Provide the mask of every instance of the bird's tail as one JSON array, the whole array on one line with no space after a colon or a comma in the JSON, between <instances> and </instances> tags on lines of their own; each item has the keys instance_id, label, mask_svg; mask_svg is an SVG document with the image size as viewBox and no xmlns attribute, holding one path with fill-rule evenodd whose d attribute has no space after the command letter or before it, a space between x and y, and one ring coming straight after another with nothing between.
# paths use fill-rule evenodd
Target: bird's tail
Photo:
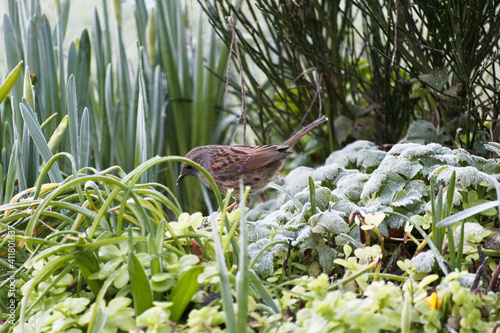
<instances>
[{"instance_id":1,"label":"bird's tail","mask_svg":"<svg viewBox=\"0 0 500 333\"><path fill-rule=\"evenodd\" d=\"M286 141L282 144L288 146L291 148L297 142L307 133L319 125L329 120L326 116L322 116L313 122L308 125L300 131L291 137Z\"/></svg>"}]
</instances>

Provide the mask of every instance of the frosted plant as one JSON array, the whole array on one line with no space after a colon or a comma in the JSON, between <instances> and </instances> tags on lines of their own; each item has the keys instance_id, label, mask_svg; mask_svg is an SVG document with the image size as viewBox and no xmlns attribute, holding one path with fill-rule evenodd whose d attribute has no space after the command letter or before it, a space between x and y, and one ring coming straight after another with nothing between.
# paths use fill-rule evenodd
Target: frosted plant
<instances>
[{"instance_id":1,"label":"frosted plant","mask_svg":"<svg viewBox=\"0 0 500 333\"><path fill-rule=\"evenodd\" d=\"M419 120L411 123L407 131L407 135L399 143L411 142L423 144L427 142L438 142L438 135L437 130L431 122L423 120Z\"/></svg>"},{"instance_id":2,"label":"frosted plant","mask_svg":"<svg viewBox=\"0 0 500 333\"><path fill-rule=\"evenodd\" d=\"M483 182L493 187L493 188L498 185L498 181L495 176L480 171L479 172L477 168L469 166L463 167L458 167L446 165L445 166L441 166L433 171L430 175L437 174L436 182L442 182L447 183L451 177L454 170L456 174L456 184L464 189L470 186L476 186L478 183Z\"/></svg>"},{"instance_id":3,"label":"frosted plant","mask_svg":"<svg viewBox=\"0 0 500 333\"><path fill-rule=\"evenodd\" d=\"M411 264L413 264L415 268L418 273L428 273L432 271L432 268L435 262L435 258L433 253L429 249L429 251L419 253L419 254L412 259L411 260Z\"/></svg>"},{"instance_id":4,"label":"frosted plant","mask_svg":"<svg viewBox=\"0 0 500 333\"><path fill-rule=\"evenodd\" d=\"M494 142L489 142L485 144L484 147L486 150L491 151L494 153L498 156L500 156L500 143Z\"/></svg>"},{"instance_id":5,"label":"frosted plant","mask_svg":"<svg viewBox=\"0 0 500 333\"><path fill-rule=\"evenodd\" d=\"M476 277L476 274L472 273L469 273L464 276L462 276L458 279L458 283L463 287L470 289ZM479 287L483 286L483 281L481 280L479 280Z\"/></svg>"},{"instance_id":6,"label":"frosted plant","mask_svg":"<svg viewBox=\"0 0 500 333\"><path fill-rule=\"evenodd\" d=\"M280 236L292 240L292 246L297 246L302 251L310 250L324 272L329 273L331 259L334 255L333 247L340 244L331 241L336 240L341 244L359 242L359 227L350 228L346 223L349 215L358 210L370 215L376 212L397 212L409 217L418 216L430 211L430 177L434 177L438 186L447 185L453 171L457 172L454 199L456 207L475 204L464 201L463 194L473 191L471 187L486 186L486 195L494 196L500 172L500 167L495 160L474 156L462 149L453 149L434 143L424 145L410 142L395 144L387 154L380 150L375 144L365 141L357 141L331 154L327 160L325 165L316 169L302 167L294 170L285 178L285 188L300 201L301 207L282 194L281 207L276 211L261 216L260 221L250 227L251 239L258 240ZM399 216L388 214L378 227L380 234L387 238L391 229L401 228L406 220ZM311 217L311 208L309 186L309 176L313 177L316 194L316 207L320 214ZM424 265L423 259L428 259L429 253L413 259ZM269 254L266 258L275 260L274 256ZM446 198L447 186L443 193Z\"/></svg>"},{"instance_id":7,"label":"frosted plant","mask_svg":"<svg viewBox=\"0 0 500 333\"><path fill-rule=\"evenodd\" d=\"M308 224L312 226L312 231L316 233L323 234L326 232L336 235L343 233L347 233L349 231L349 227L342 216L342 214L336 211L326 211L328 212L319 213L314 215L309 219Z\"/></svg>"},{"instance_id":8,"label":"frosted plant","mask_svg":"<svg viewBox=\"0 0 500 333\"><path fill-rule=\"evenodd\" d=\"M377 145L372 142L363 140L358 140L348 145L341 150L333 152L327 159L325 163L326 165L333 164L337 164L346 167L362 169L360 171L370 171L378 167L378 166L385 156L386 152L380 150Z\"/></svg>"},{"instance_id":9,"label":"frosted plant","mask_svg":"<svg viewBox=\"0 0 500 333\"><path fill-rule=\"evenodd\" d=\"M370 177L369 175L360 172L356 172L340 178L336 185L338 186L332 193L353 202L359 202L363 188Z\"/></svg>"}]
</instances>

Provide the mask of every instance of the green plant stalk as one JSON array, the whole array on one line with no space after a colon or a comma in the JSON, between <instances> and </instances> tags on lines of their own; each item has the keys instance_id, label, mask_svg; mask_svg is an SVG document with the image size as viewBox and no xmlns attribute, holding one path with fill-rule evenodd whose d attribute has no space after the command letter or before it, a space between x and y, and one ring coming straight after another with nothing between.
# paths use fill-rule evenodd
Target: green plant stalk
<instances>
[{"instance_id":1,"label":"green plant stalk","mask_svg":"<svg viewBox=\"0 0 500 333\"><path fill-rule=\"evenodd\" d=\"M225 226L227 231L228 230L230 234L233 233L234 235L234 231L230 225L227 216L227 211L232 192L228 191L225 198L224 203L224 205L222 209L221 228L220 241L222 241L222 231ZM225 254L226 260L228 267L230 266L230 261L227 252L228 246L229 248L230 241L232 237L228 237L226 241L223 246L222 251Z\"/></svg>"},{"instance_id":2,"label":"green plant stalk","mask_svg":"<svg viewBox=\"0 0 500 333\"><path fill-rule=\"evenodd\" d=\"M148 253L155 254L153 255L158 255L162 252L162 248L166 225L167 224L165 219L162 219L159 224L156 230L156 234L152 235L148 235L148 241L149 249ZM151 270L151 276L154 276L156 274L160 274L163 272L162 265L160 257L156 257L151 260L150 264ZM156 301L161 301L164 293L153 291L153 299Z\"/></svg>"},{"instance_id":3,"label":"green plant stalk","mask_svg":"<svg viewBox=\"0 0 500 333\"><path fill-rule=\"evenodd\" d=\"M455 268L456 268L460 269L463 258L464 235L464 232L465 222L462 222L460 228L460 236L459 243L457 247L456 261L454 269Z\"/></svg>"},{"instance_id":4,"label":"green plant stalk","mask_svg":"<svg viewBox=\"0 0 500 333\"><path fill-rule=\"evenodd\" d=\"M32 279L30 284L26 288L26 295L30 295L33 291L36 285L37 285L48 277L59 268L65 266L69 262L73 261L75 258L74 254L68 254L52 260L48 261L39 274ZM21 306L19 322L24 325L28 304L28 297L24 297L21 302Z\"/></svg>"},{"instance_id":5,"label":"green plant stalk","mask_svg":"<svg viewBox=\"0 0 500 333\"><path fill-rule=\"evenodd\" d=\"M374 226L374 231L379 241L381 249L382 249L382 258L385 259L384 239L380 233L377 226Z\"/></svg>"},{"instance_id":6,"label":"green plant stalk","mask_svg":"<svg viewBox=\"0 0 500 333\"><path fill-rule=\"evenodd\" d=\"M444 212L444 216L441 217L440 220L449 216L451 213L453 206L453 200L455 188L456 175L456 171L453 171L449 181L446 197L446 202ZM447 227L447 232L448 244L450 259L450 265L453 270L460 264L457 260L456 256L455 243L452 226L451 225Z\"/></svg>"},{"instance_id":7,"label":"green plant stalk","mask_svg":"<svg viewBox=\"0 0 500 333\"><path fill-rule=\"evenodd\" d=\"M453 230L452 226L448 226L446 229L447 231L448 245L450 260L449 259L450 265L453 271L456 267L455 265L457 264L456 257L455 241L454 240Z\"/></svg>"},{"instance_id":8,"label":"green plant stalk","mask_svg":"<svg viewBox=\"0 0 500 333\"><path fill-rule=\"evenodd\" d=\"M301 210L303 209L303 205L287 190L282 186L279 185L275 183L269 183L266 188L270 188L275 189L281 192L287 196L290 200L292 200L299 210Z\"/></svg>"},{"instance_id":9,"label":"green plant stalk","mask_svg":"<svg viewBox=\"0 0 500 333\"><path fill-rule=\"evenodd\" d=\"M309 190L310 194L311 210L311 215L315 215L317 211L316 208L316 195L314 183L312 176L309 176Z\"/></svg>"},{"instance_id":10,"label":"green plant stalk","mask_svg":"<svg viewBox=\"0 0 500 333\"><path fill-rule=\"evenodd\" d=\"M259 252L252 260L250 263L249 267L252 268L254 267L257 261L262 254L269 248L274 246L278 244L281 244L288 245L288 242L286 241L273 241L264 246Z\"/></svg>"},{"instance_id":11,"label":"green plant stalk","mask_svg":"<svg viewBox=\"0 0 500 333\"><path fill-rule=\"evenodd\" d=\"M352 281L375 268L377 266L377 262L372 262L363 269L331 285L326 290L331 291L341 287L342 286Z\"/></svg>"},{"instance_id":12,"label":"green plant stalk","mask_svg":"<svg viewBox=\"0 0 500 333\"><path fill-rule=\"evenodd\" d=\"M66 265L64 265L65 267L57 276L47 287L37 298L31 305L27 310L28 314L42 298L44 296L54 287L57 282L75 267L76 263L75 261L72 262Z\"/></svg>"},{"instance_id":13,"label":"green plant stalk","mask_svg":"<svg viewBox=\"0 0 500 333\"><path fill-rule=\"evenodd\" d=\"M243 179L240 178L239 186L240 188L240 208L239 206L240 212L240 250L238 264L238 271L236 275L236 285L238 309L237 328L237 332L245 332L247 327L249 314L248 302L250 279L249 268L250 270L248 254L248 236L246 216L246 205L245 205L250 189L249 187L245 188L243 183Z\"/></svg>"},{"instance_id":14,"label":"green plant stalk","mask_svg":"<svg viewBox=\"0 0 500 333\"><path fill-rule=\"evenodd\" d=\"M213 234L214 244L216 255L216 261L218 269L220 281L220 287L222 299L223 306L225 314L226 321L226 325L228 332L232 333L236 333L236 326L237 328L236 317L234 311L231 290L231 283L229 277L229 273L227 269L224 252L223 252L220 240L220 235L215 223L212 225L213 229Z\"/></svg>"}]
</instances>

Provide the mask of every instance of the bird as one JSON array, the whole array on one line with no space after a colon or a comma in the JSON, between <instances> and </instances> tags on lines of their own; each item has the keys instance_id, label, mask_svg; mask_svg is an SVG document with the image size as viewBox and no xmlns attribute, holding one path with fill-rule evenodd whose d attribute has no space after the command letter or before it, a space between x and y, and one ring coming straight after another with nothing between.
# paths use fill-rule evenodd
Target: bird
<instances>
[{"instance_id":1,"label":"bird","mask_svg":"<svg viewBox=\"0 0 500 333\"><path fill-rule=\"evenodd\" d=\"M294 146L303 136L316 127L329 120L326 116L322 116L302 129L302 130L292 136L280 145L260 145L256 146L248 145L211 145L201 146L194 148L187 153L184 157L201 165L213 178L219 190L222 194L226 194L229 189L233 189L232 196L239 201L240 187L240 178L242 178L244 185L250 187L249 195L252 196L262 191L273 179L279 172L283 166L286 158L293 153L291 151ZM200 178L206 187L212 189L206 177L199 170L187 163L181 162L180 171L176 184L178 184L185 176L195 176Z\"/></svg>"}]
</instances>

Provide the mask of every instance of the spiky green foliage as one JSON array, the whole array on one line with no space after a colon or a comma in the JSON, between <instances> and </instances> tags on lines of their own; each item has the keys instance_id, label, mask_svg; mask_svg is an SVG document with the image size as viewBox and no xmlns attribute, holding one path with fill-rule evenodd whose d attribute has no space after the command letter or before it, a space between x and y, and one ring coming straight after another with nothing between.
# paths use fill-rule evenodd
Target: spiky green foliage
<instances>
[{"instance_id":1,"label":"spiky green foliage","mask_svg":"<svg viewBox=\"0 0 500 333\"><path fill-rule=\"evenodd\" d=\"M50 153L69 152L74 157L78 168L91 166L101 170L117 164L128 172L155 155L182 155L195 146L222 141L224 132L232 119L228 119L223 127L215 125L227 116L223 111L224 76L227 51L211 31L206 21L190 22L181 3L161 0L149 13L143 0L136 1L135 19L139 42L134 55L125 53L125 40L119 2L114 8L116 21L112 20L106 0L102 2L102 18L94 8L92 28L83 30L79 39L71 42L67 51L63 47L71 1L63 1L58 8L57 22L53 27L41 10L40 2L22 0L8 2L8 13L3 20L7 66L13 69L20 60L24 60L16 85L6 82L11 88L2 90L2 96L10 92L9 98L1 105L2 138L0 142L2 151L1 170L12 170L9 177L1 171L1 202L8 202L11 198L14 190L21 191L33 186L39 172L40 163L47 162L51 155L41 142L49 143ZM201 208L202 197L193 189L196 183L189 181L174 190L191 209ZM179 169L173 166L165 170L155 169L144 175L143 181L161 180L173 188ZM64 175L71 174L71 165L60 159L55 166ZM192 45L186 45L185 40L192 40ZM23 108L21 103L23 98L27 100Z\"/></svg>"}]
</instances>

